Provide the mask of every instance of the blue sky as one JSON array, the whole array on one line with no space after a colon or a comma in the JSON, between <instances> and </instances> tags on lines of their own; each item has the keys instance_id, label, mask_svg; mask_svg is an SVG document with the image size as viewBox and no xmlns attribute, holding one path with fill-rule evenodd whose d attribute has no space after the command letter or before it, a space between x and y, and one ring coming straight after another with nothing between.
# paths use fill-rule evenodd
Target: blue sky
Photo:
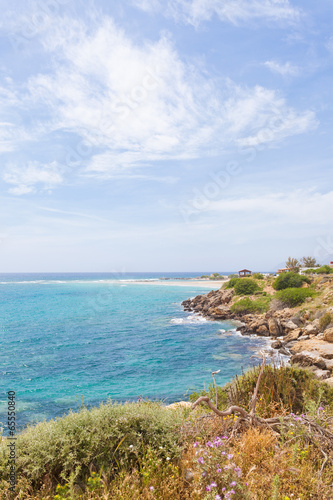
<instances>
[{"instance_id":1,"label":"blue sky","mask_svg":"<svg viewBox=\"0 0 333 500\"><path fill-rule=\"evenodd\" d=\"M92 271L230 271L245 267L256 270L275 270L289 256L315 255L320 262L333 261L332 104L332 5L330 1L244 0L128 0L120 2L72 0L0 1L0 111L1 195L0 240L1 272Z\"/></svg>"}]
</instances>

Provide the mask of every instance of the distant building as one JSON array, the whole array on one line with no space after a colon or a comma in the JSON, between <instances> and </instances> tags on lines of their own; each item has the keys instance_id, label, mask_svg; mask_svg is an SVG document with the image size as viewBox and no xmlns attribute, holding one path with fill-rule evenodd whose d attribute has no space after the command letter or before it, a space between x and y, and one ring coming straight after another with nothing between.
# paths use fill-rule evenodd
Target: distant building
<instances>
[{"instance_id":1,"label":"distant building","mask_svg":"<svg viewBox=\"0 0 333 500\"><path fill-rule=\"evenodd\" d=\"M251 276L252 274L253 273L249 270L245 269L242 270L238 272L240 278L242 277Z\"/></svg>"},{"instance_id":2,"label":"distant building","mask_svg":"<svg viewBox=\"0 0 333 500\"><path fill-rule=\"evenodd\" d=\"M333 261L331 261L329 265L332 269L333 267Z\"/></svg>"},{"instance_id":3,"label":"distant building","mask_svg":"<svg viewBox=\"0 0 333 500\"><path fill-rule=\"evenodd\" d=\"M276 273L278 275L286 272L290 272L292 270L289 268L281 268L283 269L278 269Z\"/></svg>"}]
</instances>

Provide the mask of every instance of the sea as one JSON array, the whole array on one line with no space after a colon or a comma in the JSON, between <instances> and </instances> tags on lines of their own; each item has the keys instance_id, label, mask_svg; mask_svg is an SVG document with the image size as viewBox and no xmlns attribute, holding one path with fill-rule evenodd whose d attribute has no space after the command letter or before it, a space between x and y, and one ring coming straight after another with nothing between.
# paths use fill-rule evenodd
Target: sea
<instances>
[{"instance_id":1,"label":"sea","mask_svg":"<svg viewBox=\"0 0 333 500\"><path fill-rule=\"evenodd\" d=\"M221 370L216 376L217 384L224 384L251 366L259 363L258 351L269 348L270 340L261 337L240 335L236 330L236 324L229 321L210 321L182 309L181 301L210 291L187 279L211 272L195 273L78 273L54 274L0 274L0 426L6 430L7 391L15 391L17 428L21 429L30 424L62 416L71 411L77 411L83 406L92 407L108 400L122 402L148 398L165 404L188 399L189 393L207 388L212 381L212 371ZM173 278L184 286L169 285L168 280Z\"/></svg>"}]
</instances>

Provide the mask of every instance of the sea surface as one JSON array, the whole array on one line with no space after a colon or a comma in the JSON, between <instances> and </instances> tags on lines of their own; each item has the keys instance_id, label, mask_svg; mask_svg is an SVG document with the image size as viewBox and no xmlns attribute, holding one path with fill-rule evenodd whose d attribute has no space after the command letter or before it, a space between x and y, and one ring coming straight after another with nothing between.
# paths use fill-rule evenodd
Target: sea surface
<instances>
[{"instance_id":1,"label":"sea surface","mask_svg":"<svg viewBox=\"0 0 333 500\"><path fill-rule=\"evenodd\" d=\"M181 301L201 293L208 293L209 289L186 282L186 286L154 285L159 278L187 278L209 273L194 273L56 274L0 274L0 427L5 427L7 390L15 390L17 403L17 422L20 429L29 423L64 415L71 409L75 411L82 405L96 405L108 399L119 401L131 401L143 397L170 402L186 399L189 392L201 389L212 381L211 371L222 370L215 378L218 384L223 384L248 367L259 362L254 356L261 348L269 346L269 341L262 338L242 336L235 331L235 324L226 321L218 322L208 321L194 314L182 311Z\"/></svg>"}]
</instances>

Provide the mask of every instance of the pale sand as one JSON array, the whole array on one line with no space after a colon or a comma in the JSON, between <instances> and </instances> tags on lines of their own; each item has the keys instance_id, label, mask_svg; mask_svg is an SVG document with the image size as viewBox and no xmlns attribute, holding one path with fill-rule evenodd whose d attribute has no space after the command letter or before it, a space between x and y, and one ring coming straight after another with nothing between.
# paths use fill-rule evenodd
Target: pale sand
<instances>
[{"instance_id":1,"label":"pale sand","mask_svg":"<svg viewBox=\"0 0 333 500\"><path fill-rule=\"evenodd\" d=\"M121 284L137 284L165 286L172 286L193 287L197 288L201 287L203 288L207 288L211 290L218 290L222 285L229 280L217 280L219 281L211 280L173 280L161 280L151 281L147 280L147 281L143 280L141 281L121 280Z\"/></svg>"}]
</instances>

